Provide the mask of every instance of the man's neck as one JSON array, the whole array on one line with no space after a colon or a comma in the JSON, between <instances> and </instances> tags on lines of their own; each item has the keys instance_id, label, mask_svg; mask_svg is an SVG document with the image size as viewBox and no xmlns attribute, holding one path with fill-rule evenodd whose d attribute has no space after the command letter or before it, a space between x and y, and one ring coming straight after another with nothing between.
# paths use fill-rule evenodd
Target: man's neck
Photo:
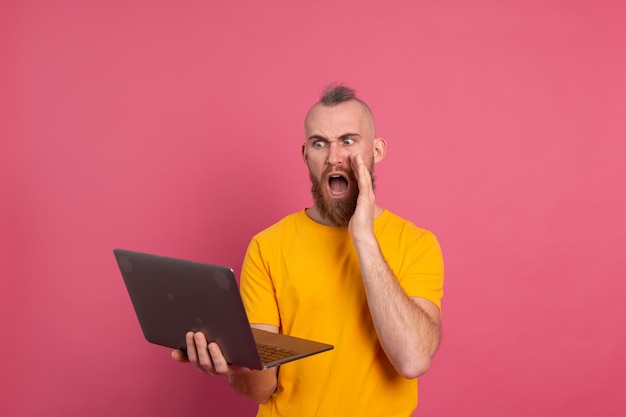
<instances>
[{"instance_id":1,"label":"man's neck","mask_svg":"<svg viewBox=\"0 0 626 417\"><path fill-rule=\"evenodd\" d=\"M320 211L316 205L305 209L305 212L310 219L320 224L333 227L348 227L346 226L338 226L332 222L322 215ZM384 209L376 204L375 211L375 218L377 218L383 213Z\"/></svg>"},{"instance_id":2,"label":"man's neck","mask_svg":"<svg viewBox=\"0 0 626 417\"><path fill-rule=\"evenodd\" d=\"M317 206L312 206L312 207L305 209L305 212L309 218L317 223L328 226L336 227L340 227L335 224L322 215L320 211Z\"/></svg>"}]
</instances>

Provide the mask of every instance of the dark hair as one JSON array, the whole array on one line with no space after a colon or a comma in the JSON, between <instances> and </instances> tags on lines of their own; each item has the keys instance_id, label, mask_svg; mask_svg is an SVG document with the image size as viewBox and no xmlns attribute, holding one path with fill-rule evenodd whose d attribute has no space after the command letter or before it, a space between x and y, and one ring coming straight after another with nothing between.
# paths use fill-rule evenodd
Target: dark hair
<instances>
[{"instance_id":1,"label":"dark hair","mask_svg":"<svg viewBox=\"0 0 626 417\"><path fill-rule=\"evenodd\" d=\"M354 90L344 85L340 84L329 84L324 90L320 98L320 103L326 106L331 107L344 102L352 100L362 101L357 98Z\"/></svg>"},{"instance_id":2,"label":"dark hair","mask_svg":"<svg viewBox=\"0 0 626 417\"><path fill-rule=\"evenodd\" d=\"M357 97L354 90L342 84L332 83L325 88L321 95L319 103L325 106L330 107L353 100L361 104L373 119L373 115L369 106L362 100Z\"/></svg>"}]
</instances>

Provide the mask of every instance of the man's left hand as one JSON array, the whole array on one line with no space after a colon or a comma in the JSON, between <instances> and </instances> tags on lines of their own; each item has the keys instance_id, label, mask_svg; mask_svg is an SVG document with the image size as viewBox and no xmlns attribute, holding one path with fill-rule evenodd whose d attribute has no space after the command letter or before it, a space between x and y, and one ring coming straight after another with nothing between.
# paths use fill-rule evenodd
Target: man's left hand
<instances>
[{"instance_id":1,"label":"man's left hand","mask_svg":"<svg viewBox=\"0 0 626 417\"><path fill-rule=\"evenodd\" d=\"M350 234L355 242L361 239L365 239L374 236L373 227L374 220L376 216L376 204L371 175L361 155L353 153L350 156L351 165L358 182L359 192L355 211L348 224Z\"/></svg>"}]
</instances>

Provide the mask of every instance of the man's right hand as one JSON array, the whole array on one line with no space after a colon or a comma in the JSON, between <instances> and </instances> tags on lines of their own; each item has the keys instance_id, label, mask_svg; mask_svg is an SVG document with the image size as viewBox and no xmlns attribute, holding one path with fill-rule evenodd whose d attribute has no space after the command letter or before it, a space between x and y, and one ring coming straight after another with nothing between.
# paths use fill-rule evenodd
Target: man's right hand
<instances>
[{"instance_id":1,"label":"man's right hand","mask_svg":"<svg viewBox=\"0 0 626 417\"><path fill-rule=\"evenodd\" d=\"M205 335L201 332L193 332L189 331L186 335L187 354L179 349L172 351L171 355L174 360L181 362L190 362L201 372L216 376L230 376L236 373L251 371L249 368L237 365L229 365L223 355L218 345L214 342L208 343Z\"/></svg>"},{"instance_id":2,"label":"man's right hand","mask_svg":"<svg viewBox=\"0 0 626 417\"><path fill-rule=\"evenodd\" d=\"M238 365L229 365L223 355L218 345L214 342L208 343L205 335L200 332L188 332L186 335L187 353L181 350L174 350L171 354L172 358L179 362L191 362L200 372L216 376L226 376L229 384L236 392L257 403L262 403L268 400L275 391L277 386L277 367L259 371ZM266 331L278 332L278 327L261 324L252 325Z\"/></svg>"}]
</instances>

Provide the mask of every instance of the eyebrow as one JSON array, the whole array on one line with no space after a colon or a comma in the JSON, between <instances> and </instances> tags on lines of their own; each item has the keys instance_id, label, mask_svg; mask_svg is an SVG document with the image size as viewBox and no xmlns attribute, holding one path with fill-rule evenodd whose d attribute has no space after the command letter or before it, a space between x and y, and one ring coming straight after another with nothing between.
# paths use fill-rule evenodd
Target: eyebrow
<instances>
[{"instance_id":1,"label":"eyebrow","mask_svg":"<svg viewBox=\"0 0 626 417\"><path fill-rule=\"evenodd\" d=\"M322 140L326 140L328 139L320 135L313 135L309 137L308 136L307 141L315 141Z\"/></svg>"},{"instance_id":2,"label":"eyebrow","mask_svg":"<svg viewBox=\"0 0 626 417\"><path fill-rule=\"evenodd\" d=\"M341 135L338 139L341 140L351 138L359 138L362 136L360 135L361 134L348 132ZM323 136L319 135L312 135L306 139L309 141L316 140L314 141L321 140L328 141L329 139Z\"/></svg>"}]
</instances>

